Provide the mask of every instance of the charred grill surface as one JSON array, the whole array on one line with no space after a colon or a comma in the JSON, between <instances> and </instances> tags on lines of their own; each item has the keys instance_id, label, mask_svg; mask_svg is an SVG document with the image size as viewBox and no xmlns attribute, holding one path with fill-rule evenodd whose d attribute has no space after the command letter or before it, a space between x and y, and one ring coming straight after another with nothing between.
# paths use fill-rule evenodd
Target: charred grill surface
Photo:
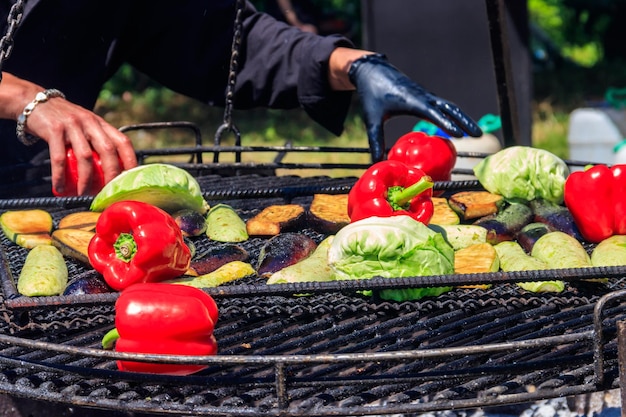
<instances>
[{"instance_id":1,"label":"charred grill surface","mask_svg":"<svg viewBox=\"0 0 626 417\"><path fill-rule=\"evenodd\" d=\"M626 319L623 297L617 297L598 312L594 309L603 296L625 290L626 282L613 270L608 285L591 285L574 278L560 294L532 294L519 289L514 282L497 283L487 290L459 288L438 297L403 303L389 302L362 295L351 287L325 290L317 288L308 296L263 292L264 281L253 276L227 286L245 289L248 293L215 293L221 316L215 331L220 355L206 359L211 367L196 375L179 377L119 373L114 362L120 355L100 349L100 339L113 325L115 294L49 297L34 300L17 295L10 280L17 278L27 252L2 238L2 277L5 299L0 314L0 391L40 400L71 403L75 405L162 414L227 415L374 415L472 408L596 391L617 386L617 361L616 322ZM346 193L355 179L282 177L238 176L230 178L208 175L198 179L208 199L233 205L245 220L270 204L296 203L308 206L314 193ZM37 206L48 208L56 222L66 213L88 207L88 200L4 200L4 209ZM254 263L266 238L252 238L243 244ZM69 261L70 277L93 273L88 267ZM473 188L474 182L463 184L440 184L444 189ZM325 236L307 228L302 231L318 242ZM602 355L603 375L597 375L597 351ZM197 240L199 252L213 243L206 240ZM184 361L190 358L171 356L167 361ZM597 333L598 322L603 332L600 338Z\"/></svg>"}]
</instances>

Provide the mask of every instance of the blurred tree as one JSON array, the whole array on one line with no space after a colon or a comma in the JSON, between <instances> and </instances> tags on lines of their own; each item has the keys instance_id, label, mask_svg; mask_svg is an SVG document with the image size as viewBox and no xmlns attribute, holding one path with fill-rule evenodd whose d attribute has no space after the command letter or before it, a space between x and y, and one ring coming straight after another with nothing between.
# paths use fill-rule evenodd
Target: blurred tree
<instances>
[{"instance_id":1,"label":"blurred tree","mask_svg":"<svg viewBox=\"0 0 626 417\"><path fill-rule=\"evenodd\" d=\"M626 0L529 0L529 10L532 21L538 25L561 50L563 54L586 66L592 66L601 61L612 62L626 62L626 43L623 41L626 37Z\"/></svg>"}]
</instances>

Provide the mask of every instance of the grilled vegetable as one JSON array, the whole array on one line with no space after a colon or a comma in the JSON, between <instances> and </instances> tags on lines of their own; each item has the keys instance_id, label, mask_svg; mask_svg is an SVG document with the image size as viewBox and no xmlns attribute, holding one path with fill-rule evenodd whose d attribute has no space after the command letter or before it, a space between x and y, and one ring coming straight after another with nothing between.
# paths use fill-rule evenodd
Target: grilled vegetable
<instances>
[{"instance_id":1,"label":"grilled vegetable","mask_svg":"<svg viewBox=\"0 0 626 417\"><path fill-rule=\"evenodd\" d=\"M255 270L250 263L239 261L231 261L206 274L193 277L182 277L166 281L166 283L185 285L200 288L213 288L223 284L243 278L254 274Z\"/></svg>"},{"instance_id":2,"label":"grilled vegetable","mask_svg":"<svg viewBox=\"0 0 626 417\"><path fill-rule=\"evenodd\" d=\"M626 235L614 235L601 241L593 250L590 257L593 266L619 266L626 265Z\"/></svg>"},{"instance_id":3,"label":"grilled vegetable","mask_svg":"<svg viewBox=\"0 0 626 417\"><path fill-rule=\"evenodd\" d=\"M512 241L504 241L494 246L499 258L500 267L504 272L515 271L545 270L551 267L545 262L526 253L524 249L516 242ZM565 287L565 283L560 280L555 280L551 281L546 281L524 282L517 283L518 286L528 291L535 292L559 292L563 291Z\"/></svg>"},{"instance_id":4,"label":"grilled vegetable","mask_svg":"<svg viewBox=\"0 0 626 417\"><path fill-rule=\"evenodd\" d=\"M221 242L241 242L246 241L249 237L245 222L241 219L237 213L232 207L225 204L218 204L210 209L206 218L206 234L209 239Z\"/></svg>"},{"instance_id":5,"label":"grilled vegetable","mask_svg":"<svg viewBox=\"0 0 626 417\"><path fill-rule=\"evenodd\" d=\"M538 239L533 248L531 254L532 256L545 262L551 268L582 268L592 266L589 256L585 249L579 241L566 233L558 231L554 231L546 234Z\"/></svg>"},{"instance_id":6,"label":"grilled vegetable","mask_svg":"<svg viewBox=\"0 0 626 417\"><path fill-rule=\"evenodd\" d=\"M469 220L484 217L498 212L504 204L504 200L502 196L485 191L464 191L453 194L448 200L450 207L464 220Z\"/></svg>"},{"instance_id":7,"label":"grilled vegetable","mask_svg":"<svg viewBox=\"0 0 626 417\"><path fill-rule=\"evenodd\" d=\"M238 245L230 243L228 243L217 246L212 245L205 251L201 253L197 253L195 257L191 259L190 267L186 274L195 276L207 274L230 262L237 261L247 262L249 258L249 253L242 247Z\"/></svg>"},{"instance_id":8,"label":"grilled vegetable","mask_svg":"<svg viewBox=\"0 0 626 417\"><path fill-rule=\"evenodd\" d=\"M557 204L563 203L564 189L565 180L569 174L569 168L563 160L550 152L542 149L525 146L511 146L503 149L481 160L473 169L474 173L481 184L487 191L501 195L507 199L528 202L537 198L541 198Z\"/></svg>"},{"instance_id":9,"label":"grilled vegetable","mask_svg":"<svg viewBox=\"0 0 626 417\"><path fill-rule=\"evenodd\" d=\"M286 267L297 263L310 256L317 247L316 242L308 236L297 233L281 233L271 238L265 243L261 249L256 269L258 275L265 278L269 278L272 274Z\"/></svg>"},{"instance_id":10,"label":"grilled vegetable","mask_svg":"<svg viewBox=\"0 0 626 417\"><path fill-rule=\"evenodd\" d=\"M79 229L57 229L52 234L52 244L65 256L79 261L87 265L90 265L88 250L89 244L96 232Z\"/></svg>"},{"instance_id":11,"label":"grilled vegetable","mask_svg":"<svg viewBox=\"0 0 626 417\"><path fill-rule=\"evenodd\" d=\"M246 228L249 236L274 236L284 232L297 231L304 221L306 216L305 209L301 206L297 204L287 204L285 205L273 205L267 207L246 222Z\"/></svg>"},{"instance_id":12,"label":"grilled vegetable","mask_svg":"<svg viewBox=\"0 0 626 417\"><path fill-rule=\"evenodd\" d=\"M331 235L322 241L313 252L311 255L297 263L286 267L272 274L268 279L267 284L299 282L316 281L329 281L333 280L333 271L328 262L328 250L335 236Z\"/></svg>"},{"instance_id":13,"label":"grilled vegetable","mask_svg":"<svg viewBox=\"0 0 626 417\"><path fill-rule=\"evenodd\" d=\"M481 226L461 224L457 225L438 225L430 224L429 228L438 233L442 234L444 238L452 247L456 251L469 246L479 243L485 243L487 240L487 229Z\"/></svg>"},{"instance_id":14,"label":"grilled vegetable","mask_svg":"<svg viewBox=\"0 0 626 417\"><path fill-rule=\"evenodd\" d=\"M513 240L518 231L519 231L532 220L532 211L527 205L519 203L512 203L495 215L487 217L477 220L474 224L483 227L487 229L487 242L495 245L499 242Z\"/></svg>"},{"instance_id":15,"label":"grilled vegetable","mask_svg":"<svg viewBox=\"0 0 626 417\"><path fill-rule=\"evenodd\" d=\"M100 274L85 274L71 280L66 287L63 294L67 296L80 295L96 294L114 292L114 291L104 280Z\"/></svg>"},{"instance_id":16,"label":"grilled vegetable","mask_svg":"<svg viewBox=\"0 0 626 417\"><path fill-rule=\"evenodd\" d=\"M180 227L181 231L185 237L194 237L202 235L206 231L207 225L205 216L194 210L188 209L184 209L176 212L172 215L177 225Z\"/></svg>"},{"instance_id":17,"label":"grilled vegetable","mask_svg":"<svg viewBox=\"0 0 626 417\"><path fill-rule=\"evenodd\" d=\"M114 203L125 200L131 200L143 202L156 206L171 214L183 209L191 209L197 211L201 214L205 214L209 207L202 194L201 189L196 179L186 171L173 165L161 163L154 163L140 166L124 171L104 186L100 192L94 197L90 207L92 211L101 212Z\"/></svg>"},{"instance_id":18,"label":"grilled vegetable","mask_svg":"<svg viewBox=\"0 0 626 417\"><path fill-rule=\"evenodd\" d=\"M17 289L20 294L27 296L48 296L59 295L64 291L68 281L69 273L63 256L56 247L48 245L40 245L31 249L26 257L25 262L18 278Z\"/></svg>"},{"instance_id":19,"label":"grilled vegetable","mask_svg":"<svg viewBox=\"0 0 626 417\"><path fill-rule=\"evenodd\" d=\"M60 229L79 229L91 231L95 231L95 226L100 215L100 212L86 211L81 211L68 214L59 220L57 228Z\"/></svg>"},{"instance_id":20,"label":"grilled vegetable","mask_svg":"<svg viewBox=\"0 0 626 417\"><path fill-rule=\"evenodd\" d=\"M115 328L104 336L102 343L103 348L111 350L114 346L116 352L129 352L149 354L190 355L213 355L217 353L218 346L213 331L219 315L217 305L210 295L201 290L188 286L159 283L145 283L134 285L122 291L115 304ZM141 372L157 374L186 375L192 374L206 368L208 364L170 364L126 361L118 360L117 365L119 370L133 372Z\"/></svg>"},{"instance_id":21,"label":"grilled vegetable","mask_svg":"<svg viewBox=\"0 0 626 417\"><path fill-rule=\"evenodd\" d=\"M458 274L484 273L489 272L497 272L500 268L499 258L493 246L488 243L478 243L466 247L455 252L454 259L454 272ZM477 286L460 286L466 288L473 287L488 288L490 285L481 285Z\"/></svg>"},{"instance_id":22,"label":"grilled vegetable","mask_svg":"<svg viewBox=\"0 0 626 417\"><path fill-rule=\"evenodd\" d=\"M431 178L419 169L410 167L399 161L385 160L374 164L365 171L350 190L348 202L348 214L352 222L364 219L368 217L385 217L406 215L425 224L429 222L434 210L432 199L432 188L434 184Z\"/></svg>"},{"instance_id":23,"label":"grilled vegetable","mask_svg":"<svg viewBox=\"0 0 626 417\"><path fill-rule=\"evenodd\" d=\"M328 253L329 263L335 272L336 279L366 279L379 276L385 278L395 278L411 276L439 275L453 273L454 269L454 250L445 240L441 234L435 232L422 223L409 216L394 216L390 217L371 217L351 223L336 234ZM402 301L437 295L450 290L452 287L440 287L381 290L379 294L380 298Z\"/></svg>"},{"instance_id":24,"label":"grilled vegetable","mask_svg":"<svg viewBox=\"0 0 626 417\"><path fill-rule=\"evenodd\" d=\"M545 223L539 222L534 222L526 225L515 235L515 239L522 247L528 254L530 254L535 243L539 238L545 234L556 230L552 228L552 227Z\"/></svg>"},{"instance_id":25,"label":"grilled vegetable","mask_svg":"<svg viewBox=\"0 0 626 417\"><path fill-rule=\"evenodd\" d=\"M29 210L21 210L7 211L0 215L0 227L7 238L14 243L25 248L30 249L40 245L51 245L51 238L50 234L53 228L53 220L51 215L47 211L39 209L33 209Z\"/></svg>"},{"instance_id":26,"label":"grilled vegetable","mask_svg":"<svg viewBox=\"0 0 626 417\"><path fill-rule=\"evenodd\" d=\"M581 241L584 240L578 228L570 211L564 206L553 203L544 199L536 199L528 203L533 212L535 222L540 222L550 226L551 229L560 231L570 235Z\"/></svg>"},{"instance_id":27,"label":"grilled vegetable","mask_svg":"<svg viewBox=\"0 0 626 417\"><path fill-rule=\"evenodd\" d=\"M321 233L328 234L334 234L343 227L350 223L350 218L348 215L348 194L342 194L334 195L326 194L315 194L309 209L308 214L309 218L308 223L311 227Z\"/></svg>"},{"instance_id":28,"label":"grilled vegetable","mask_svg":"<svg viewBox=\"0 0 626 417\"><path fill-rule=\"evenodd\" d=\"M444 225L455 225L460 223L460 219L458 214L451 208L446 197L433 197L432 200L434 207L434 211L433 215L430 220L429 224Z\"/></svg>"},{"instance_id":29,"label":"grilled vegetable","mask_svg":"<svg viewBox=\"0 0 626 417\"><path fill-rule=\"evenodd\" d=\"M163 281L182 275L189 267L191 256L190 249L185 243L179 227L168 213L155 206L139 201L120 201L106 208L99 219L96 228L96 234L91 240L88 248L89 260L94 269L102 274L109 285L118 291L138 283Z\"/></svg>"}]
</instances>

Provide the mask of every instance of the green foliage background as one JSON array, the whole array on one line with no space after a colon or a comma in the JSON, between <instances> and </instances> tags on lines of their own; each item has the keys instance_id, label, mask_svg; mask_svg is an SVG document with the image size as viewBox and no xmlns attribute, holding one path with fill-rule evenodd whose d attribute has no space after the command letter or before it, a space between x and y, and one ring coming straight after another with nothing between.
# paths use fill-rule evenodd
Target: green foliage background
<instances>
[{"instance_id":1,"label":"green foliage background","mask_svg":"<svg viewBox=\"0 0 626 417\"><path fill-rule=\"evenodd\" d=\"M573 109L592 103L603 102L606 89L626 86L626 32L626 0L528 0L530 23L541 37L532 37L531 53L542 56L543 61L534 73L533 128L533 145L550 150L562 157L567 157L568 150L566 141L568 116ZM194 122L200 127L205 143L212 143L215 131L223 119L223 109L210 107L175 93L153 82L129 66L125 66L105 85L95 110L115 126L147 122L183 120ZM283 144L289 141L296 145L367 146L367 141L361 118L356 104L347 120L345 133L337 138L314 123L300 110L282 111L259 109L245 112L235 111L234 120L242 135L242 143L246 145L265 144ZM143 132L131 137L138 149L175 145L193 144L193 137L187 132L168 131L155 133ZM360 43L360 0L315 0L323 10L335 13L353 23L354 41ZM343 155L333 155L334 162L342 163ZM257 6L262 9L266 0L257 0ZM270 159L274 155L260 156L255 158ZM233 138L225 138L225 144L232 143ZM367 155L363 155L362 162L367 163Z\"/></svg>"}]
</instances>

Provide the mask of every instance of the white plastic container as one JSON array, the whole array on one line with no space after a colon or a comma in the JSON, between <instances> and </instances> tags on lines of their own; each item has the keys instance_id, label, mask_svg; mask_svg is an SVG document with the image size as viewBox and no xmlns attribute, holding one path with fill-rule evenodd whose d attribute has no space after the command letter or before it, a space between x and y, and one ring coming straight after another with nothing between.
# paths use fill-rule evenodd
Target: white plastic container
<instances>
[{"instance_id":1,"label":"white plastic container","mask_svg":"<svg viewBox=\"0 0 626 417\"><path fill-rule=\"evenodd\" d=\"M573 161L580 161L610 164L614 162L615 157L613 149L623 139L625 135L618 126L622 121L626 120L626 112L610 108L580 108L573 111L569 116L568 135L569 159Z\"/></svg>"},{"instance_id":2,"label":"white plastic container","mask_svg":"<svg viewBox=\"0 0 626 417\"><path fill-rule=\"evenodd\" d=\"M626 164L626 139L625 139L621 141L614 147L614 159L613 163L616 164Z\"/></svg>"},{"instance_id":3,"label":"white plastic container","mask_svg":"<svg viewBox=\"0 0 626 417\"><path fill-rule=\"evenodd\" d=\"M495 153L502 149L502 146L499 139L492 134L487 133L478 138L465 137L463 138L450 138L458 152L473 152L489 154ZM483 158L464 157L458 156L457 161L455 165L455 169L467 169L472 170ZM456 181L461 180L473 180L477 178L473 175L458 174L454 173L452 176L452 180Z\"/></svg>"}]
</instances>

